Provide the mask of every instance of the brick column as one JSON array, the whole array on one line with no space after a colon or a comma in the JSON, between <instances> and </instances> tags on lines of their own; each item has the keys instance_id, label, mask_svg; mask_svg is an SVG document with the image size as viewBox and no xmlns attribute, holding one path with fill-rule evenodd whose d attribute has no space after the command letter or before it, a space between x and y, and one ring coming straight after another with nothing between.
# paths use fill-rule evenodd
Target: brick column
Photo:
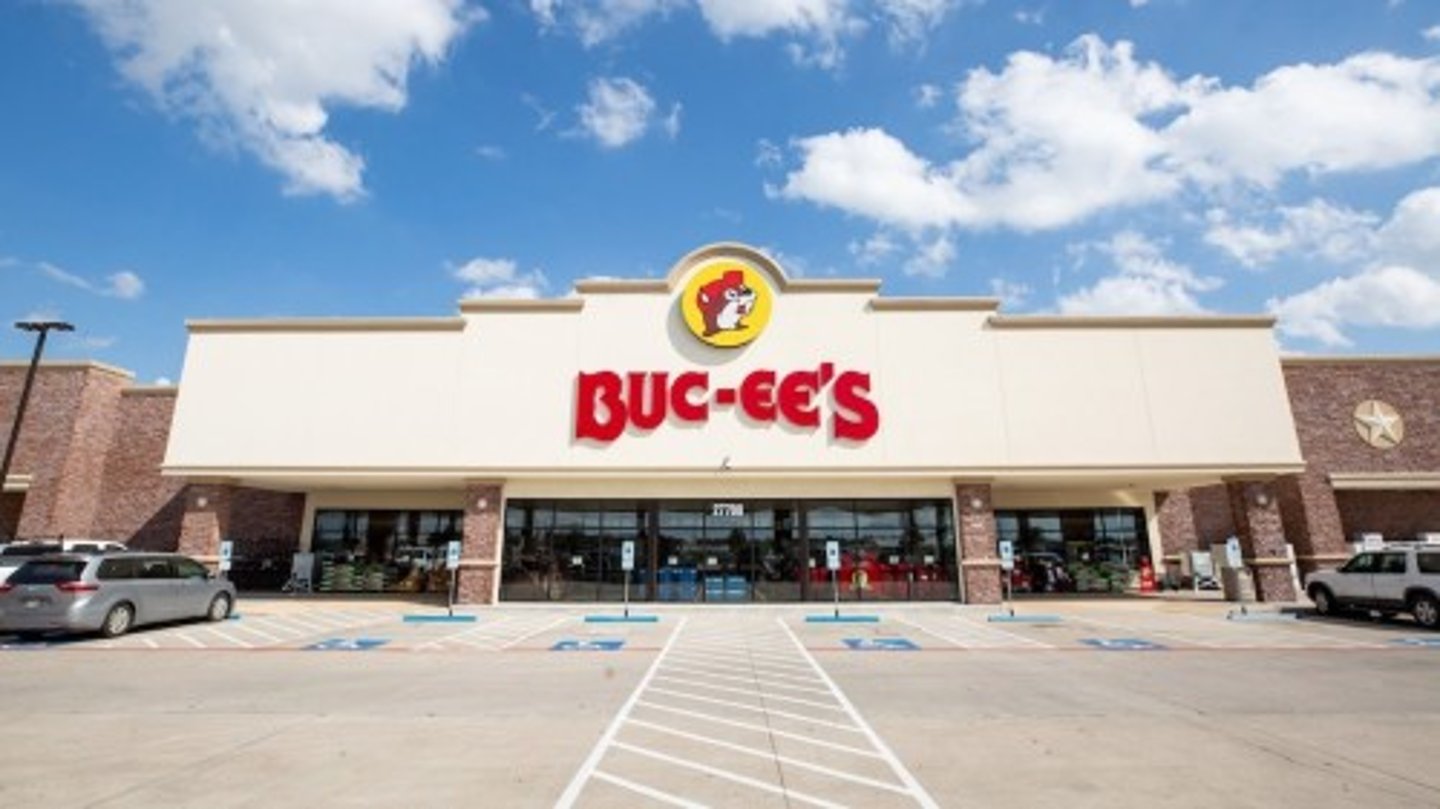
<instances>
[{"instance_id":1,"label":"brick column","mask_svg":"<svg viewBox=\"0 0 1440 809\"><path fill-rule=\"evenodd\" d=\"M1226 485L1239 541L1248 566L1254 575L1258 599L1262 601L1294 601L1297 597L1288 568L1285 552L1286 538L1275 484L1269 481L1227 481Z\"/></svg>"},{"instance_id":2,"label":"brick column","mask_svg":"<svg viewBox=\"0 0 1440 809\"><path fill-rule=\"evenodd\" d=\"M228 483L198 482L187 485L183 494L185 503L177 551L213 565L218 562L220 540L229 534L232 508L236 487Z\"/></svg>"},{"instance_id":3,"label":"brick column","mask_svg":"<svg viewBox=\"0 0 1440 809\"><path fill-rule=\"evenodd\" d=\"M1316 570L1336 567L1350 556L1334 490L1323 474L1311 469L1299 475L1288 475L1279 479L1276 484L1283 520L1296 553L1298 565L1302 576Z\"/></svg>"},{"instance_id":4,"label":"brick column","mask_svg":"<svg viewBox=\"0 0 1440 809\"><path fill-rule=\"evenodd\" d=\"M460 568L457 573L458 585L457 602L473 604L492 604L498 599L498 581L501 544L503 485L492 482L477 482L467 484Z\"/></svg>"},{"instance_id":5,"label":"brick column","mask_svg":"<svg viewBox=\"0 0 1440 809\"><path fill-rule=\"evenodd\" d=\"M964 596L966 603L985 604L999 604L1002 596L999 562L997 555L997 537L989 484L966 484L956 484L957 523L959 534L959 562L964 585Z\"/></svg>"}]
</instances>

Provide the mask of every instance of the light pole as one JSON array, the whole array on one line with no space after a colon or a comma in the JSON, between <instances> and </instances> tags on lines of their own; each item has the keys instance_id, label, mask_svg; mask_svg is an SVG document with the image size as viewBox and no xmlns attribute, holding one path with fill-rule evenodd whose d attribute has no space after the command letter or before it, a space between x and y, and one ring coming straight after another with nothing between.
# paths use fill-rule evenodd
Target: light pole
<instances>
[{"instance_id":1,"label":"light pole","mask_svg":"<svg viewBox=\"0 0 1440 809\"><path fill-rule=\"evenodd\" d=\"M22 321L15 324L16 329L38 334L34 350L17 406L15 415L2 460L0 460L0 494L2 494L8 477L34 379L49 331L71 332L75 329L72 324L60 321Z\"/></svg>"}]
</instances>

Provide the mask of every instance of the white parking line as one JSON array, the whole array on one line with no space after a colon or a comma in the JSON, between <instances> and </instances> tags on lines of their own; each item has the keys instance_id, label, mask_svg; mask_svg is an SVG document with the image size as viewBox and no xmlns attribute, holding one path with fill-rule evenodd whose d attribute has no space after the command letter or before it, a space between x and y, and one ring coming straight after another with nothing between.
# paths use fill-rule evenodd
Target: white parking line
<instances>
[{"instance_id":1,"label":"white parking line","mask_svg":"<svg viewBox=\"0 0 1440 809\"><path fill-rule=\"evenodd\" d=\"M788 800L795 800L828 809L844 809L843 805L835 803L785 787L780 787L742 775L688 760L679 758L638 746L622 742L613 742L616 748L684 768L690 769L723 779L746 785L773 794L781 795Z\"/></svg>"},{"instance_id":2,"label":"white parking line","mask_svg":"<svg viewBox=\"0 0 1440 809\"><path fill-rule=\"evenodd\" d=\"M586 783L598 767L599 763L614 740L620 728L632 712L642 693L652 680L668 652L683 632L687 619L682 617L635 690L630 696L605 731L577 772L556 804L557 809L566 809L574 805Z\"/></svg>"},{"instance_id":3,"label":"white parking line","mask_svg":"<svg viewBox=\"0 0 1440 809\"><path fill-rule=\"evenodd\" d=\"M701 688L722 692L740 694L768 700L777 700L832 711L843 711L843 709L835 705L817 701L774 694L762 694L752 689L746 689L729 686L710 684L687 678L676 678L663 673L656 676L655 680L669 683Z\"/></svg>"},{"instance_id":4,"label":"white parking line","mask_svg":"<svg viewBox=\"0 0 1440 809\"><path fill-rule=\"evenodd\" d=\"M706 809L704 804L696 803L626 779L596 769L592 774L594 778L631 791L660 802L689 809Z\"/></svg>"},{"instance_id":5,"label":"white parking line","mask_svg":"<svg viewBox=\"0 0 1440 809\"><path fill-rule=\"evenodd\" d=\"M840 752L863 757L883 759L878 753L860 748L828 741L820 738L782 730L769 726L757 725L702 712L650 702L642 699L636 704L641 707L684 716L700 720L789 739Z\"/></svg>"},{"instance_id":6,"label":"white parking line","mask_svg":"<svg viewBox=\"0 0 1440 809\"><path fill-rule=\"evenodd\" d=\"M652 686L649 690L653 693L724 706L728 708L749 711L854 733L864 733L861 729L853 726L802 714L776 710L772 708L758 707L741 704L730 700L718 699Z\"/></svg>"},{"instance_id":7,"label":"white parking line","mask_svg":"<svg viewBox=\"0 0 1440 809\"><path fill-rule=\"evenodd\" d=\"M970 642L947 632L942 632L908 619L896 617L898 622L912 627L924 633L958 647L967 648L1054 648L1047 644L1012 633L987 627L981 628L970 624L963 619L957 619L972 639L976 639L981 642ZM993 639L1000 641L999 643L987 643L983 641Z\"/></svg>"},{"instance_id":8,"label":"white parking line","mask_svg":"<svg viewBox=\"0 0 1440 809\"><path fill-rule=\"evenodd\" d=\"M659 724L631 718L630 724L693 741L717 747L744 755L777 761L787 765L819 773L830 777L905 795L909 794L907 787L886 782L777 754L770 750L758 750L723 740L673 728Z\"/></svg>"},{"instance_id":9,"label":"white parking line","mask_svg":"<svg viewBox=\"0 0 1440 809\"><path fill-rule=\"evenodd\" d=\"M829 695L828 691L823 689L761 680L757 677L746 677L727 674L719 674L701 669L671 663L666 669L671 672L677 672L692 676L699 676L722 681L765 685L771 688L777 688L806 693Z\"/></svg>"},{"instance_id":10,"label":"white parking line","mask_svg":"<svg viewBox=\"0 0 1440 809\"><path fill-rule=\"evenodd\" d=\"M509 649L516 645L548 631L561 624L573 619L573 616L566 615L556 619L535 630L513 638L500 647L501 650Z\"/></svg>"},{"instance_id":11,"label":"white parking line","mask_svg":"<svg viewBox=\"0 0 1440 809\"><path fill-rule=\"evenodd\" d=\"M920 805L929 809L938 809L937 803L879 736L865 721L847 698L782 619L776 618L777 622L785 633L790 636L800 654L804 656L818 674L833 691L836 698L842 705L851 719L863 732L871 743L884 758Z\"/></svg>"}]
</instances>

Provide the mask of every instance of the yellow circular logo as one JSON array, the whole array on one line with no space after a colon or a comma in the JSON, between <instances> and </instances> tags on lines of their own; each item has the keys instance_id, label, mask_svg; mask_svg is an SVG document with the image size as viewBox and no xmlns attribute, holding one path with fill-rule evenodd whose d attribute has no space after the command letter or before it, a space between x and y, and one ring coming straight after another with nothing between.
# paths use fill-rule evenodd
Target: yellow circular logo
<instances>
[{"instance_id":1,"label":"yellow circular logo","mask_svg":"<svg viewBox=\"0 0 1440 809\"><path fill-rule=\"evenodd\" d=\"M682 316L689 329L702 341L713 346L727 348L742 346L759 336L770 319L773 297L769 287L758 271L748 265L729 260L721 260L704 265L691 276L680 301Z\"/></svg>"}]
</instances>

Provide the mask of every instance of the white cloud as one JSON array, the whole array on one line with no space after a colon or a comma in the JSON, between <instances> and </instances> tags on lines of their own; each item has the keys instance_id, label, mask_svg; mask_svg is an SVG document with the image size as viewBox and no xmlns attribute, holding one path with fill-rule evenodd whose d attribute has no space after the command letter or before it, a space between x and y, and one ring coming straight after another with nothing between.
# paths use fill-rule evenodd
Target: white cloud
<instances>
[{"instance_id":1,"label":"white cloud","mask_svg":"<svg viewBox=\"0 0 1440 809\"><path fill-rule=\"evenodd\" d=\"M462 297L471 298L496 298L533 299L541 297L548 286L548 281L541 271L535 269L525 274L519 271L517 263L513 259L476 257L457 267L451 267L451 276L467 285Z\"/></svg>"},{"instance_id":2,"label":"white cloud","mask_svg":"<svg viewBox=\"0 0 1440 809\"><path fill-rule=\"evenodd\" d=\"M1440 60L1408 58L1371 51L1328 65L1299 64L1282 67L1260 78L1252 88L1213 89L1166 129L1171 157L1187 174L1207 184L1246 181L1270 187L1288 172L1301 170L1315 174L1382 169L1406 165L1440 154Z\"/></svg>"},{"instance_id":3,"label":"white cloud","mask_svg":"<svg viewBox=\"0 0 1440 809\"><path fill-rule=\"evenodd\" d=\"M935 107L942 97L943 92L940 86L932 83L925 83L916 87L913 92L914 94L916 106L922 109L929 109Z\"/></svg>"},{"instance_id":4,"label":"white cloud","mask_svg":"<svg viewBox=\"0 0 1440 809\"><path fill-rule=\"evenodd\" d=\"M893 256L902 248L890 233L882 231L874 234L862 242L853 241L848 245L848 249L859 265L864 266L874 265L887 260Z\"/></svg>"},{"instance_id":5,"label":"white cloud","mask_svg":"<svg viewBox=\"0 0 1440 809\"><path fill-rule=\"evenodd\" d=\"M1033 291L1032 287L1024 283L1014 282L1001 278L992 278L989 283L992 295L1000 299L1002 307L1008 309L1015 309L1022 308Z\"/></svg>"},{"instance_id":6,"label":"white cloud","mask_svg":"<svg viewBox=\"0 0 1440 809\"><path fill-rule=\"evenodd\" d=\"M1302 206L1281 206L1273 214L1279 220L1274 227L1236 223L1224 209L1213 209L1207 213L1208 227L1204 239L1247 267L1263 266L1284 255L1293 254L1319 258L1334 263L1352 262L1366 258L1374 252L1375 229L1380 220L1374 214L1353 210L1318 198Z\"/></svg>"},{"instance_id":7,"label":"white cloud","mask_svg":"<svg viewBox=\"0 0 1440 809\"><path fill-rule=\"evenodd\" d=\"M1414 269L1398 266L1369 267L1353 276L1333 279L1309 290L1287 298L1270 300L1267 306L1279 319L1277 326L1281 334L1312 339L1331 347L1350 346L1352 342L1343 331L1345 325L1374 326L1415 329L1440 328L1440 281Z\"/></svg>"},{"instance_id":8,"label":"white cloud","mask_svg":"<svg viewBox=\"0 0 1440 809\"><path fill-rule=\"evenodd\" d=\"M55 281L98 295L125 300L133 300L143 296L145 285L140 276L130 271L121 271L107 276L104 283L97 283L48 262L41 261L36 264L41 273Z\"/></svg>"},{"instance_id":9,"label":"white cloud","mask_svg":"<svg viewBox=\"0 0 1440 809\"><path fill-rule=\"evenodd\" d=\"M508 156L506 152L501 146L490 144L483 144L476 147L475 151L476 155L487 160L495 162L502 161Z\"/></svg>"},{"instance_id":10,"label":"white cloud","mask_svg":"<svg viewBox=\"0 0 1440 809\"><path fill-rule=\"evenodd\" d=\"M963 0L877 0L878 11L886 21L891 44L902 45L922 41L943 19L948 13L960 5Z\"/></svg>"},{"instance_id":11,"label":"white cloud","mask_svg":"<svg viewBox=\"0 0 1440 809\"><path fill-rule=\"evenodd\" d=\"M943 277L955 259L956 250L952 237L947 233L941 233L928 241L917 244L915 250L903 266L904 274L936 278Z\"/></svg>"},{"instance_id":12,"label":"white cloud","mask_svg":"<svg viewBox=\"0 0 1440 809\"><path fill-rule=\"evenodd\" d=\"M1432 42L1440 42L1440 25L1435 25L1423 30L1422 33L1422 37L1426 40Z\"/></svg>"},{"instance_id":13,"label":"white cloud","mask_svg":"<svg viewBox=\"0 0 1440 809\"><path fill-rule=\"evenodd\" d=\"M767 139L761 138L756 145L755 165L764 168L770 168L777 167L783 164L783 152L777 145Z\"/></svg>"},{"instance_id":14,"label":"white cloud","mask_svg":"<svg viewBox=\"0 0 1440 809\"><path fill-rule=\"evenodd\" d=\"M620 148L642 137L649 126L657 105L645 87L626 77L593 79L589 84L588 100L576 108L583 132L597 141L602 147L611 149Z\"/></svg>"},{"instance_id":15,"label":"white cloud","mask_svg":"<svg viewBox=\"0 0 1440 809\"><path fill-rule=\"evenodd\" d=\"M1431 187L1411 193L1398 203L1391 217L1377 232L1378 250L1384 260L1421 269L1440 280L1440 187Z\"/></svg>"},{"instance_id":16,"label":"white cloud","mask_svg":"<svg viewBox=\"0 0 1440 809\"><path fill-rule=\"evenodd\" d=\"M338 105L396 112L406 103L408 75L416 62L440 63L452 41L483 13L459 0L308 0L214 0L210 2L176 2L172 0L71 0L84 10L118 60L121 73L169 111L195 120L204 135L238 145L284 176L287 194L327 194L344 202L364 195L364 158L326 135L330 110Z\"/></svg>"},{"instance_id":17,"label":"white cloud","mask_svg":"<svg viewBox=\"0 0 1440 809\"><path fill-rule=\"evenodd\" d=\"M1059 301L1059 310L1065 314L1090 315L1176 315L1201 314L1207 310L1196 299L1196 294L1216 290L1223 284L1218 278L1198 276L1187 267L1165 257L1162 246L1133 231L1121 231L1106 242L1081 246L1083 250L1093 250L1108 256L1116 269L1115 273L1100 280L1092 286L1062 297Z\"/></svg>"},{"instance_id":18,"label":"white cloud","mask_svg":"<svg viewBox=\"0 0 1440 809\"><path fill-rule=\"evenodd\" d=\"M1027 10L1022 9L1016 11L1013 16L1016 21L1021 24L1038 26L1044 24L1045 9Z\"/></svg>"},{"instance_id":19,"label":"white cloud","mask_svg":"<svg viewBox=\"0 0 1440 809\"><path fill-rule=\"evenodd\" d=\"M173 386L174 384L171 378L164 376L160 376L154 380L153 384L159 386Z\"/></svg>"},{"instance_id":20,"label":"white cloud","mask_svg":"<svg viewBox=\"0 0 1440 809\"><path fill-rule=\"evenodd\" d=\"M958 222L978 220L981 214L956 186L952 177L910 152L902 142L880 129L856 129L801 139L794 144L804 156L801 168L789 174L782 186L769 192L788 199L801 199L831 205L885 224L912 229L950 225Z\"/></svg>"},{"instance_id":21,"label":"white cloud","mask_svg":"<svg viewBox=\"0 0 1440 809\"><path fill-rule=\"evenodd\" d=\"M1440 58L1412 59L1381 53L1360 54L1333 65L1287 65L1261 77L1250 87L1228 87L1201 75L1178 80L1157 63L1137 61L1130 42L1106 43L1092 34L1078 39L1058 57L1032 52L1014 52L998 74L982 67L971 71L959 88L960 128L974 145L948 164L915 154L900 140L880 129L852 129L796 139L799 165L772 194L838 208L888 226L1042 229L1071 225L1103 211L1170 198L1188 187L1207 192L1227 185L1268 188L1290 172L1327 173L1362 171L1401 166L1440 156Z\"/></svg>"},{"instance_id":22,"label":"white cloud","mask_svg":"<svg viewBox=\"0 0 1440 809\"><path fill-rule=\"evenodd\" d=\"M616 37L638 26L651 16L663 15L688 4L687 0L542 0L531 0L530 7L544 29L567 27L575 32L586 48L593 47Z\"/></svg>"},{"instance_id":23,"label":"white cloud","mask_svg":"<svg viewBox=\"0 0 1440 809\"><path fill-rule=\"evenodd\" d=\"M673 140L678 137L681 127L681 117L683 106L677 102L672 105L669 113L661 123L661 127L668 137Z\"/></svg>"}]
</instances>

